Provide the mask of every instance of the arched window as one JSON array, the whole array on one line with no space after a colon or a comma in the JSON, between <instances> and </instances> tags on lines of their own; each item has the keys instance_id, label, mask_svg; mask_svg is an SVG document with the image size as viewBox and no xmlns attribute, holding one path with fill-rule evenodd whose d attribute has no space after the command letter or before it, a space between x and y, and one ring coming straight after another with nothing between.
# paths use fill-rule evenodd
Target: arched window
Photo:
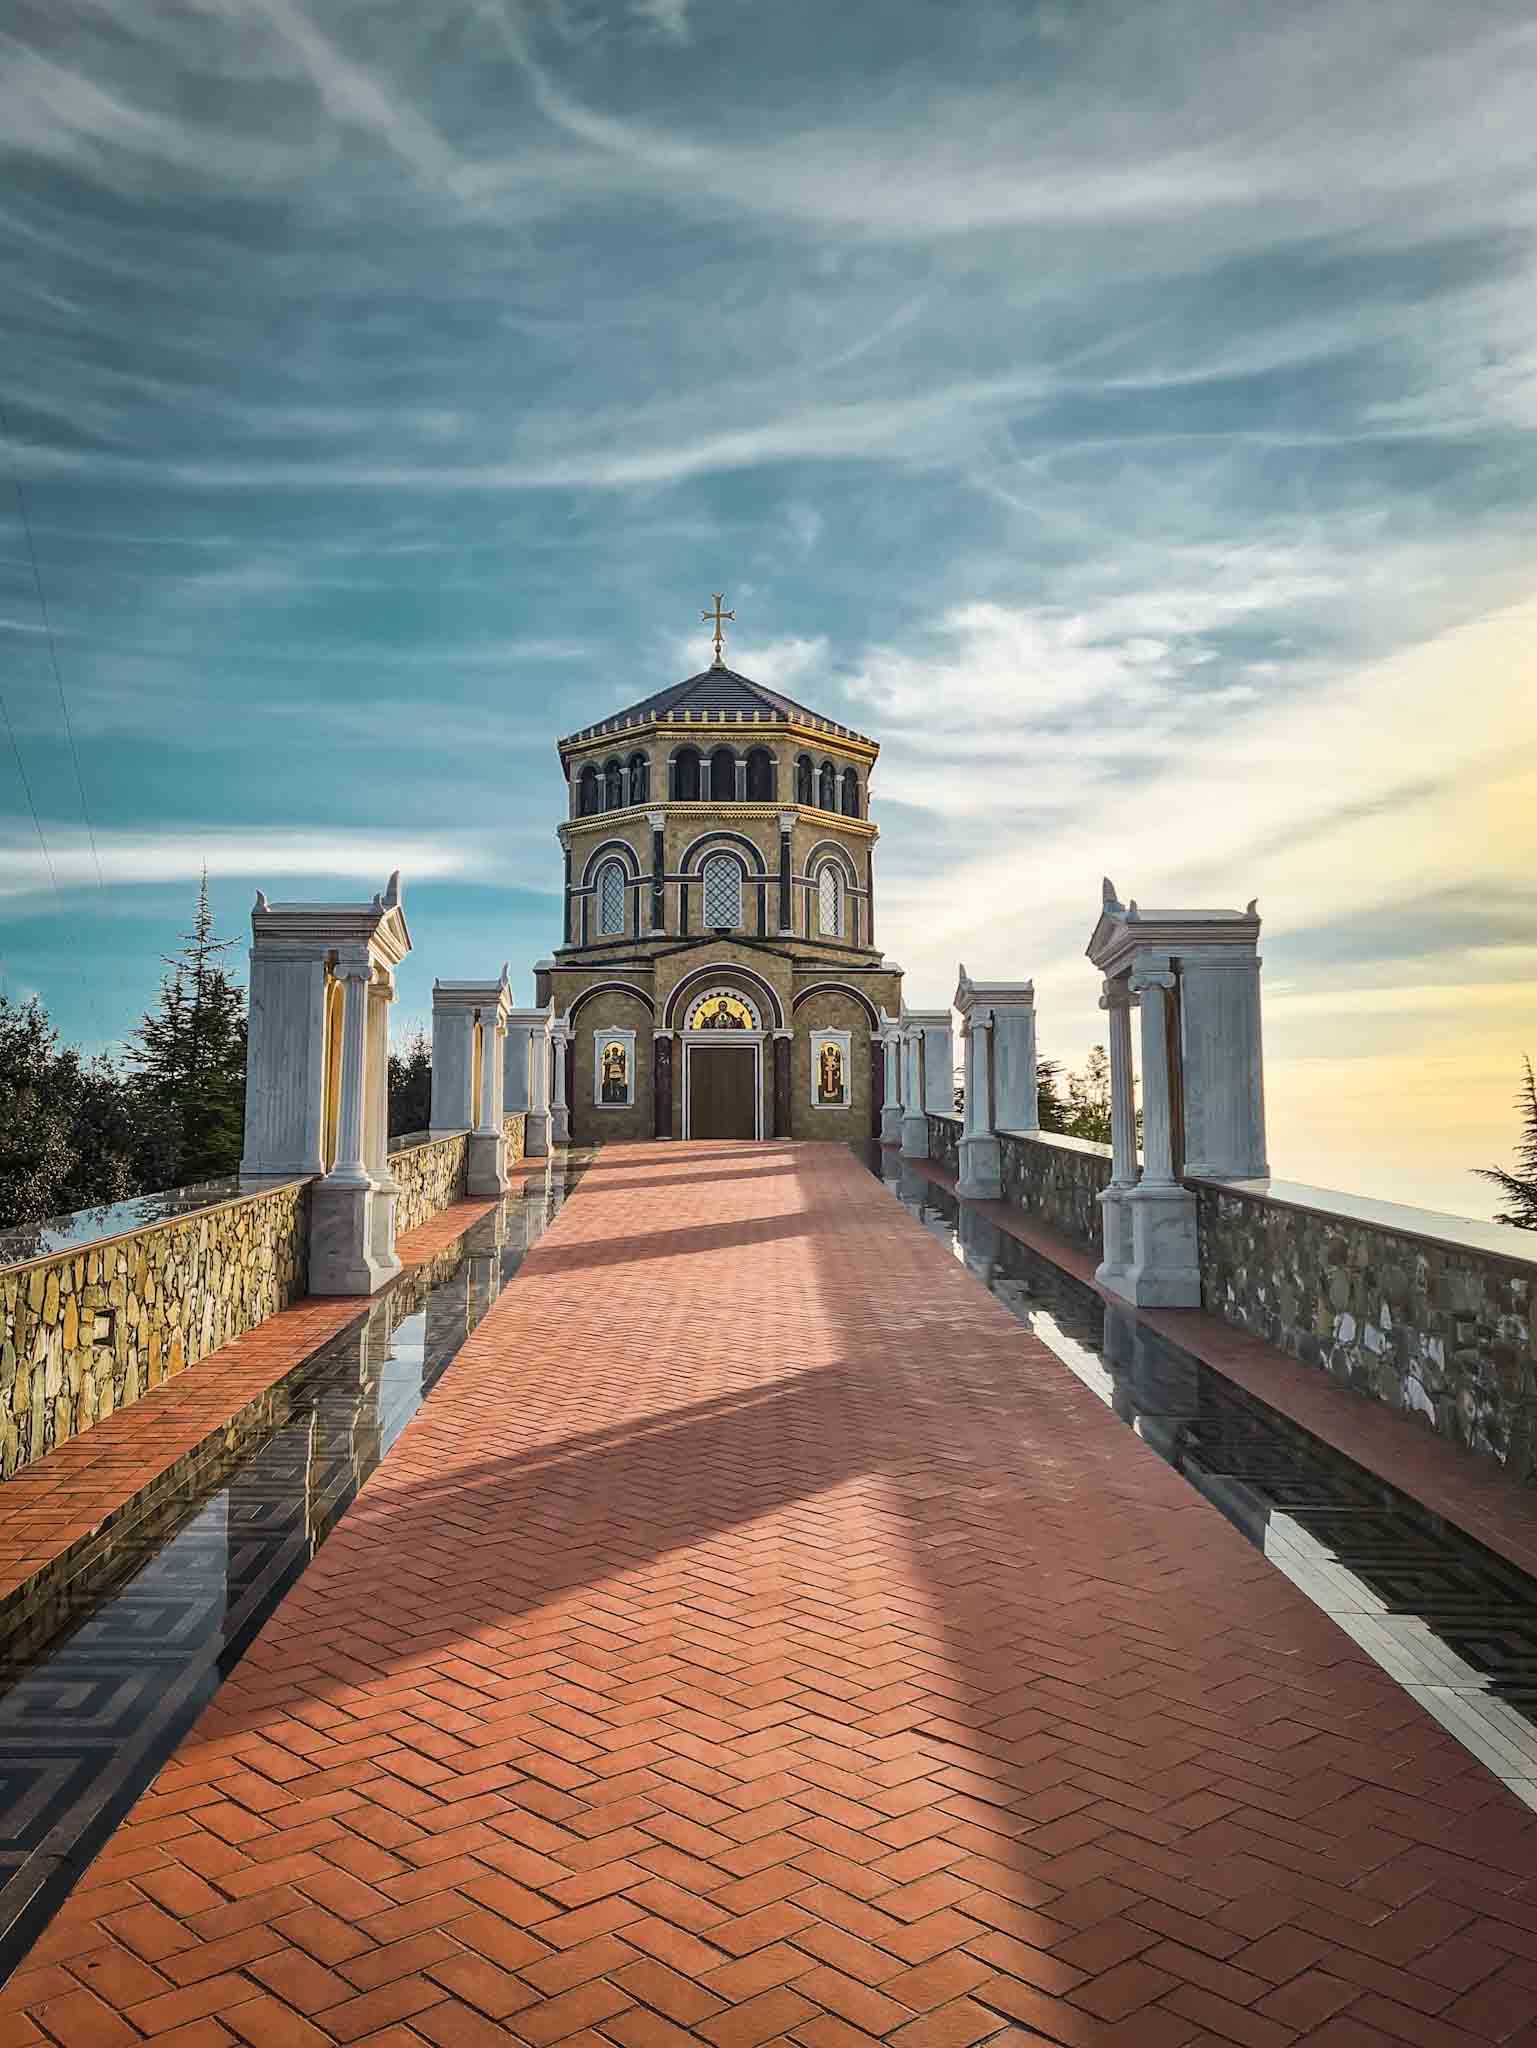
<instances>
[{"instance_id":1,"label":"arched window","mask_svg":"<svg viewBox=\"0 0 1537 2048\"><path fill-rule=\"evenodd\" d=\"M620 861L614 860L604 864L597 879L598 929L602 936L620 935L624 932L626 887L624 871Z\"/></svg>"},{"instance_id":2,"label":"arched window","mask_svg":"<svg viewBox=\"0 0 1537 2048\"><path fill-rule=\"evenodd\" d=\"M624 774L620 761L616 758L608 761L604 768L604 804L606 809L617 809L624 806Z\"/></svg>"},{"instance_id":3,"label":"arched window","mask_svg":"<svg viewBox=\"0 0 1537 2048\"><path fill-rule=\"evenodd\" d=\"M802 754L797 757L796 768L796 803L810 808L814 803L814 765L809 755Z\"/></svg>"},{"instance_id":4,"label":"arched window","mask_svg":"<svg viewBox=\"0 0 1537 2048\"><path fill-rule=\"evenodd\" d=\"M842 878L836 867L829 861L821 867L818 879L818 933L824 937L841 937L843 928L843 891Z\"/></svg>"},{"instance_id":5,"label":"arched window","mask_svg":"<svg viewBox=\"0 0 1537 2048\"><path fill-rule=\"evenodd\" d=\"M733 801L736 795L736 765L735 756L731 748L722 746L715 749L710 758L710 798L712 802Z\"/></svg>"},{"instance_id":6,"label":"arched window","mask_svg":"<svg viewBox=\"0 0 1537 2048\"><path fill-rule=\"evenodd\" d=\"M649 798L649 764L647 756L641 752L635 752L630 758L628 764L628 800L631 806L646 802Z\"/></svg>"},{"instance_id":7,"label":"arched window","mask_svg":"<svg viewBox=\"0 0 1537 2048\"><path fill-rule=\"evenodd\" d=\"M598 773L596 767L590 763L581 770L578 783L577 811L579 816L593 815L601 809L600 788Z\"/></svg>"},{"instance_id":8,"label":"arched window","mask_svg":"<svg viewBox=\"0 0 1537 2048\"><path fill-rule=\"evenodd\" d=\"M836 785L836 771L830 762L824 761L820 769L818 802L820 808L827 811L837 810Z\"/></svg>"},{"instance_id":9,"label":"arched window","mask_svg":"<svg viewBox=\"0 0 1537 2048\"><path fill-rule=\"evenodd\" d=\"M729 854L714 854L706 859L702 867L703 923L709 929L737 929L742 925L744 873L741 863Z\"/></svg>"},{"instance_id":10,"label":"arched window","mask_svg":"<svg viewBox=\"0 0 1537 2048\"><path fill-rule=\"evenodd\" d=\"M773 757L766 748L756 747L749 751L746 761L746 793L748 802L773 802L775 795L775 766Z\"/></svg>"},{"instance_id":11,"label":"arched window","mask_svg":"<svg viewBox=\"0 0 1537 2048\"><path fill-rule=\"evenodd\" d=\"M860 814L859 784L857 772L853 767L846 767L842 774L842 814L851 817L858 818Z\"/></svg>"},{"instance_id":12,"label":"arched window","mask_svg":"<svg viewBox=\"0 0 1537 2048\"><path fill-rule=\"evenodd\" d=\"M697 748L686 746L679 749L672 761L673 801L692 802L700 800L701 758Z\"/></svg>"}]
</instances>

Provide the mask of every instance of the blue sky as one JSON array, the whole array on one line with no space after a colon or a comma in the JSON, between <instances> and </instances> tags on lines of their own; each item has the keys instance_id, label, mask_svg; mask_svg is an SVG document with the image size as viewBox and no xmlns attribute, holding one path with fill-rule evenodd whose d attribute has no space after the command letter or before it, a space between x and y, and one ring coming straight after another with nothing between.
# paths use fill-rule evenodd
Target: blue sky
<instances>
[{"instance_id":1,"label":"blue sky","mask_svg":"<svg viewBox=\"0 0 1537 2048\"><path fill-rule=\"evenodd\" d=\"M41 993L71 1036L109 1043L144 1005L206 859L222 925L241 932L255 886L291 895L371 892L399 864L415 941L401 1010L424 1014L431 978L512 964L521 996L558 923L554 737L704 663L698 608L723 586L739 615L733 663L880 737L883 937L919 1006L948 997L956 968L1037 979L1045 1049L1075 1061L1099 1032L1085 942L1105 870L1141 902L1261 903L1275 1166L1297 1176L1485 1213L1466 1166L1504 1155L1520 1051L1537 1049L1537 648L1534 541L1537 29L1526 6L883 5L751 7L742 0L13 0L0 33L0 380L10 431L0 478L0 681L44 832L46 860L0 733L0 986ZM25 495L87 802L82 808L17 504Z\"/></svg>"}]
</instances>

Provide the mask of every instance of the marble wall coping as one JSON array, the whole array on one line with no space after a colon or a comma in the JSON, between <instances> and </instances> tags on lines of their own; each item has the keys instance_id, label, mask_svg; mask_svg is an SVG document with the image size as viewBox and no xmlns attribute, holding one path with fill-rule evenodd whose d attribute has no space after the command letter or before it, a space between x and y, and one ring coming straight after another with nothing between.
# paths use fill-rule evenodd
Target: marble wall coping
<instances>
[{"instance_id":1,"label":"marble wall coping","mask_svg":"<svg viewBox=\"0 0 1537 2048\"><path fill-rule=\"evenodd\" d=\"M144 1238L240 1207L286 1189L307 1185L318 1175L263 1177L247 1176L239 1192L199 1204L178 1208L166 1215L80 1239L40 1252L36 1256L11 1262L0 1260L0 1279L27 1272L132 1239Z\"/></svg>"},{"instance_id":2,"label":"marble wall coping","mask_svg":"<svg viewBox=\"0 0 1537 2048\"><path fill-rule=\"evenodd\" d=\"M1109 1159L1113 1156L1112 1147L1097 1141L1085 1140L1072 1135L1035 1129L1027 1131L1001 1130L999 1135L1020 1141L1038 1143L1083 1155Z\"/></svg>"},{"instance_id":3,"label":"marble wall coping","mask_svg":"<svg viewBox=\"0 0 1537 2048\"><path fill-rule=\"evenodd\" d=\"M1225 1180L1192 1175L1187 1184L1259 1204L1300 1210L1378 1229L1388 1234L1437 1246L1450 1246L1501 1260L1512 1265L1537 1268L1537 1233L1506 1226L1279 1179Z\"/></svg>"}]
</instances>

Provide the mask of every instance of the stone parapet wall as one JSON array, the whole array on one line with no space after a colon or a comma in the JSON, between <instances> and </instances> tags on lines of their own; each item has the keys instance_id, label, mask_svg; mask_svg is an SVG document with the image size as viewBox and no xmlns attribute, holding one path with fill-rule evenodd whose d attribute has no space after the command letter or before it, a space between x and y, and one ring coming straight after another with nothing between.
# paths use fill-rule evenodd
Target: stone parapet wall
<instances>
[{"instance_id":1,"label":"stone parapet wall","mask_svg":"<svg viewBox=\"0 0 1537 2048\"><path fill-rule=\"evenodd\" d=\"M6 1477L294 1302L307 1292L308 1183L297 1180L127 1234L0 1271L0 1464Z\"/></svg>"},{"instance_id":2,"label":"stone parapet wall","mask_svg":"<svg viewBox=\"0 0 1537 2048\"><path fill-rule=\"evenodd\" d=\"M1005 1134L1001 1136L1002 1183L1005 1199L1019 1204L1079 1246L1098 1254L1103 1246L1102 1213L1098 1198L1111 1179L1112 1161L1110 1147L1058 1134Z\"/></svg>"},{"instance_id":3,"label":"stone parapet wall","mask_svg":"<svg viewBox=\"0 0 1537 2048\"><path fill-rule=\"evenodd\" d=\"M1426 1234L1206 1183L1197 1183L1203 1306L1365 1395L1422 1417L1441 1435L1500 1460L1522 1484L1537 1484L1537 1322L1532 1311L1537 1282L1537 1238L1530 1259L1503 1256Z\"/></svg>"},{"instance_id":4,"label":"stone parapet wall","mask_svg":"<svg viewBox=\"0 0 1537 2048\"><path fill-rule=\"evenodd\" d=\"M526 1111L517 1111L504 1114L503 1131L506 1150L506 1162L509 1167L523 1160L526 1155Z\"/></svg>"},{"instance_id":5,"label":"stone parapet wall","mask_svg":"<svg viewBox=\"0 0 1537 2048\"><path fill-rule=\"evenodd\" d=\"M397 1237L420 1225L465 1194L468 1160L468 1133L458 1133L445 1138L404 1145L388 1154L389 1170L400 1190L396 1206L395 1224Z\"/></svg>"},{"instance_id":6,"label":"stone parapet wall","mask_svg":"<svg viewBox=\"0 0 1537 2048\"><path fill-rule=\"evenodd\" d=\"M1054 1133L1000 1133L1003 1196L1077 1244L1098 1253L1102 1243L1101 1216L1098 1195L1111 1179L1111 1148ZM929 1158L951 1175L959 1177L959 1144L964 1125L960 1117L929 1114Z\"/></svg>"}]
</instances>

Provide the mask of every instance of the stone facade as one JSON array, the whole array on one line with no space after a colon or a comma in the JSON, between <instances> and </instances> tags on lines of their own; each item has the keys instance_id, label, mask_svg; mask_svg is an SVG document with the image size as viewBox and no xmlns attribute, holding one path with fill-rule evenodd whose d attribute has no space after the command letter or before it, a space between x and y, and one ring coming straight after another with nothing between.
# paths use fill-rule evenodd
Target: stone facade
<instances>
[{"instance_id":1,"label":"stone facade","mask_svg":"<svg viewBox=\"0 0 1537 2048\"><path fill-rule=\"evenodd\" d=\"M1438 1434L1499 1459L1522 1484L1537 1484L1537 1326L1532 1309L1537 1280L1537 1241L1530 1261L1501 1257L1461 1245L1211 1184L1198 1185L1203 1304L1206 1308L1367 1396L1422 1417Z\"/></svg>"},{"instance_id":2,"label":"stone facade","mask_svg":"<svg viewBox=\"0 0 1537 2048\"><path fill-rule=\"evenodd\" d=\"M292 1181L118 1238L75 1249L0 1272L0 1456L7 1476L284 1308L307 1292L308 1184Z\"/></svg>"},{"instance_id":3,"label":"stone facade","mask_svg":"<svg viewBox=\"0 0 1537 2048\"><path fill-rule=\"evenodd\" d=\"M509 1166L523 1160L526 1155L526 1111L521 1110L504 1114L502 1126L505 1146L506 1161Z\"/></svg>"},{"instance_id":4,"label":"stone facade","mask_svg":"<svg viewBox=\"0 0 1537 2048\"><path fill-rule=\"evenodd\" d=\"M469 1133L461 1132L446 1138L417 1142L389 1152L389 1170L399 1189L395 1210L397 1235L406 1233L464 1195L468 1161Z\"/></svg>"},{"instance_id":5,"label":"stone facade","mask_svg":"<svg viewBox=\"0 0 1537 2048\"><path fill-rule=\"evenodd\" d=\"M710 1096L704 1057L728 1041L685 1032L691 1007L706 990L720 988L756 1013L756 1028L739 1015L740 1045L752 1047L758 1092L749 1104L735 1089L712 1134L850 1141L874 1136L879 1101L874 1076L881 1013L900 1010L901 977L875 945L874 844L868 796L876 742L719 666L559 742L570 812L559 833L565 866L562 941L536 972L536 999L559 1023L556 1059L570 1061L551 1082L557 1121L575 1144L701 1134L690 1120L692 1101ZM814 1078L842 1074L844 1100L820 1102ZM739 894L714 874L707 900L706 863L739 870Z\"/></svg>"}]
</instances>

